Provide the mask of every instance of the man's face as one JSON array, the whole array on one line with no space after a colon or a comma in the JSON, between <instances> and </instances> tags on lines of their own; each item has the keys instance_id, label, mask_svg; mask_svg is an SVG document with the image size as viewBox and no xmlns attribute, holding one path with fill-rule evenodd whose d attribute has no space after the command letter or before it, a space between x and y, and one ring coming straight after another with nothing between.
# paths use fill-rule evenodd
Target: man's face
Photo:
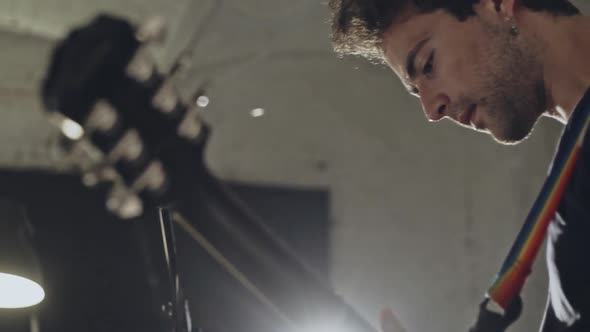
<instances>
[{"instance_id":1,"label":"man's face","mask_svg":"<svg viewBox=\"0 0 590 332\"><path fill-rule=\"evenodd\" d=\"M477 14L462 22L444 10L440 10L426 14L413 14L410 9L404 18L396 21L384 34L382 47L386 61L410 91L420 98L424 112L432 122L447 117L463 126L491 134L499 143L514 144L526 138L537 120L545 110L544 88L540 63L532 50L527 49L528 45L522 34L515 36L510 33L510 25L496 12L476 4L475 10Z\"/></svg>"}]
</instances>

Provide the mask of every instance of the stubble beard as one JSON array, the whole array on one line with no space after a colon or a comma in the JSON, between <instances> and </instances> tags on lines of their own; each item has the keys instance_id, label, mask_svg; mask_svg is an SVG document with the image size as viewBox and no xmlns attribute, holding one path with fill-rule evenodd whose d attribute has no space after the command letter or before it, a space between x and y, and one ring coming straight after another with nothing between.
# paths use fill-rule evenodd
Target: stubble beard
<instances>
[{"instance_id":1,"label":"stubble beard","mask_svg":"<svg viewBox=\"0 0 590 332\"><path fill-rule=\"evenodd\" d=\"M495 34L490 43L490 55L488 62L488 76L483 79L482 91L486 92L487 96L482 99L482 103L487 113L489 123L487 128L496 142L507 145L515 145L529 137L537 121L546 109L545 89L543 79L542 67L533 47L525 40L517 41L515 37L504 32Z\"/></svg>"}]
</instances>

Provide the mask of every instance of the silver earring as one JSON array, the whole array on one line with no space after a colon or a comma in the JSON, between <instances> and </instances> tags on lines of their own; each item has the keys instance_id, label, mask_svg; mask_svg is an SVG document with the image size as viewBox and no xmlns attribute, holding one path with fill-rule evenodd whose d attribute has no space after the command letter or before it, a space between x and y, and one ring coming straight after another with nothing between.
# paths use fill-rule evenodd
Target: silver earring
<instances>
[{"instance_id":1,"label":"silver earring","mask_svg":"<svg viewBox=\"0 0 590 332\"><path fill-rule=\"evenodd\" d=\"M510 33L512 36L516 36L519 34L519 30L516 24L515 19L514 17L510 17L506 16L505 19L506 22L511 24Z\"/></svg>"}]
</instances>

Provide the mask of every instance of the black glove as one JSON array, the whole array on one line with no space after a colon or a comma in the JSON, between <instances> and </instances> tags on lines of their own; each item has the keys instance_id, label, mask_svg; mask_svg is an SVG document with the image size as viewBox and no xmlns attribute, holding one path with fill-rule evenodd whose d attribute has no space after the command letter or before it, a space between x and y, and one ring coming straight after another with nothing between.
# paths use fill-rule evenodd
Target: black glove
<instances>
[{"instance_id":1,"label":"black glove","mask_svg":"<svg viewBox=\"0 0 590 332\"><path fill-rule=\"evenodd\" d=\"M521 298L518 295L507 308L504 315L499 314L488 310L487 305L490 300L488 297L480 304L480 310L476 322L469 330L469 332L503 332L513 323L518 319L522 311L523 305Z\"/></svg>"}]
</instances>

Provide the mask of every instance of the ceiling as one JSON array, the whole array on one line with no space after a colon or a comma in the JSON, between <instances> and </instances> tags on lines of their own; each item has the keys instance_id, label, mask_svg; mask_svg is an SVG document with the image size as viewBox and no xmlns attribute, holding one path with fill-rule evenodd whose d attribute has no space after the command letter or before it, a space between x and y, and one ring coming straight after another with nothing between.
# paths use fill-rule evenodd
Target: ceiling
<instances>
[{"instance_id":1,"label":"ceiling","mask_svg":"<svg viewBox=\"0 0 590 332\"><path fill-rule=\"evenodd\" d=\"M531 139L516 147L500 147L484 135L468 132L445 121L434 124L426 122L417 102L408 96L389 70L354 59L337 59L330 48L327 7L317 1L239 0L174 0L89 1L85 0L0 0L0 66L3 77L0 83L2 121L0 162L6 167L63 167L54 146L56 132L47 125L36 95L52 46L74 26L85 23L99 11L109 11L136 21L157 13L169 21L169 37L155 53L163 68L197 35L192 67L179 81L179 88L186 94L206 84L212 104L202 113L214 130L206 157L213 170L222 178L247 182L330 188L332 195L332 281L335 287L373 322L380 307L393 306L412 331L465 329L475 313L475 305L500 262L542 182L561 127L557 123L542 120ZM546 294L542 261L528 288L528 309L520 324L523 329L538 325ZM262 117L250 116L255 107L266 110ZM590 3L575 1L585 10L590 10ZM431 313L431 319L424 320L423 312Z\"/></svg>"}]
</instances>

